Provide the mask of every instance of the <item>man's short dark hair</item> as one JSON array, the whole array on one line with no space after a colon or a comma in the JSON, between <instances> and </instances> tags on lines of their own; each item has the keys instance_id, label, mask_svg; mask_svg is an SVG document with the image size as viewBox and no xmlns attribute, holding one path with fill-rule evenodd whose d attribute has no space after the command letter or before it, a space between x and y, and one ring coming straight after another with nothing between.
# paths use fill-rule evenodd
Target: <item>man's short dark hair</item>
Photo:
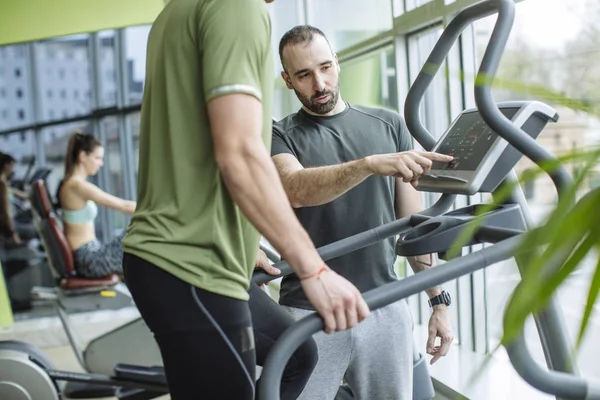
<instances>
[{"instance_id":1,"label":"man's short dark hair","mask_svg":"<svg viewBox=\"0 0 600 400\"><path fill-rule=\"evenodd\" d=\"M313 41L314 35L319 35L323 37L327 42L331 48L328 40L324 33L319 29L313 26L309 25L299 25L294 27L285 33L281 39L279 45L279 51L280 61L285 71L286 69L283 60L283 51L286 46L290 46L299 44L304 43L309 43Z\"/></svg>"}]
</instances>

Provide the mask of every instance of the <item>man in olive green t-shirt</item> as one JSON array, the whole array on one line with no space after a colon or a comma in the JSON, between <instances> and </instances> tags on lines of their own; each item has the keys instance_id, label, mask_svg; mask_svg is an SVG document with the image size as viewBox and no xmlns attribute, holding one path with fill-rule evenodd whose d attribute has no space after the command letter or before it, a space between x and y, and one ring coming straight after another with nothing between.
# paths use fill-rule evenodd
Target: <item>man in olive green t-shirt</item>
<instances>
[{"instance_id":1,"label":"man in olive green t-shirt","mask_svg":"<svg viewBox=\"0 0 600 400\"><path fill-rule=\"evenodd\" d=\"M271 28L267 8L262 0L171 0L154 22L148 40L146 76L141 116L137 207L123 241L125 279L142 316L154 334L160 348L171 395L174 400L198 397L226 399L253 399L255 358L247 293L262 233L289 263L300 278L308 298L323 318L327 332L351 328L368 316L369 309L355 286L326 267L308 236L295 217L269 155L274 74L271 50Z\"/></svg>"}]
</instances>

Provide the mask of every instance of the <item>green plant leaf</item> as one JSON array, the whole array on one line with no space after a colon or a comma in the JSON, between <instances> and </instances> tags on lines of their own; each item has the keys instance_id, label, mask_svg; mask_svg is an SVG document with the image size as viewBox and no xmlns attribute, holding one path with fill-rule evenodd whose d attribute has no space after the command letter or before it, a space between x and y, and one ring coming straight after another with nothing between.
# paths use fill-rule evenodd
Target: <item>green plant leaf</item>
<instances>
[{"instance_id":1,"label":"green plant leaf","mask_svg":"<svg viewBox=\"0 0 600 400\"><path fill-rule=\"evenodd\" d=\"M557 232L547 232L544 228L534 232L552 235L554 238L543 253L528 265L523 266L529 270L523 275L522 281L518 284L510 298L504 314L504 333L501 342L504 344L508 343L521 333L526 320L529 315L540 311L557 288L579 264L581 260L589 251L597 239L591 235L589 240L584 240L573 254L562 267L552 272L543 271L544 267L555 260L561 261L573 251L579 242L590 230L592 224L596 226L596 221L589 217L597 209L600 199L600 191L596 190L585 195L556 225ZM531 271L537 272L533 275Z\"/></svg>"},{"instance_id":2,"label":"green plant leaf","mask_svg":"<svg viewBox=\"0 0 600 400\"><path fill-rule=\"evenodd\" d=\"M577 341L575 346L578 351L582 343L588 323L593 311L594 306L599 294L600 290L600 257L596 264L595 271L591 282L587 301L585 307L583 316L579 332ZM600 243L598 240L596 243L596 249L600 251Z\"/></svg>"}]
</instances>

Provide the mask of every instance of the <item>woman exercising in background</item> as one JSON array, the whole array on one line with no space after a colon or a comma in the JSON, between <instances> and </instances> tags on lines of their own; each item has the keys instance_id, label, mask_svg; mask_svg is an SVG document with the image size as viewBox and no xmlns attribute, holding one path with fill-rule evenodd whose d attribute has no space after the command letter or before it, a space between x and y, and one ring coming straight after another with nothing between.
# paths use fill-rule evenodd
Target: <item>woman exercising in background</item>
<instances>
[{"instance_id":1,"label":"woman exercising in background","mask_svg":"<svg viewBox=\"0 0 600 400\"><path fill-rule=\"evenodd\" d=\"M76 132L71 135L68 144L65 165L65 174L57 192L58 203L62 210L62 217L66 237L73 253L75 268L78 274L85 277L101 277L116 273L122 276L122 234L107 243L102 243L96 238L94 222L98 212L97 204L131 215L135 209L137 203L108 194L93 184L87 181L87 176L94 176L103 165L104 149L100 142L91 135Z\"/></svg>"}]
</instances>

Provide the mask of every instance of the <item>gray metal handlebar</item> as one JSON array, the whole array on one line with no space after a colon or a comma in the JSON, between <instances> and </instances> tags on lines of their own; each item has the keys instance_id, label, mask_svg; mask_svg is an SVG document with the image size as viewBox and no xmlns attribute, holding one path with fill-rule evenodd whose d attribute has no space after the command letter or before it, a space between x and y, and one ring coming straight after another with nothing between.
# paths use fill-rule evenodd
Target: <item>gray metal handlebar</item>
<instances>
[{"instance_id":1,"label":"gray metal handlebar","mask_svg":"<svg viewBox=\"0 0 600 400\"><path fill-rule=\"evenodd\" d=\"M518 150L534 162L551 177L557 189L558 196L563 197L568 193L567 189L572 185L572 179L565 166L561 163L549 152L541 146L532 138L515 125L500 112L493 98L491 87L494 79L511 30L514 19L514 3L509 0L495 0L498 4L499 15L490 39L490 44L486 49L475 82L475 102L483 119L495 132L506 140Z\"/></svg>"},{"instance_id":2,"label":"gray metal handlebar","mask_svg":"<svg viewBox=\"0 0 600 400\"><path fill-rule=\"evenodd\" d=\"M426 289L471 273L484 267L509 258L516 252L519 244L519 237L513 237L495 245L453 260L436 268L429 269L399 281L392 282L367 292L362 295L372 311L420 292ZM324 327L322 319L318 314L314 313L298 321L284 332L276 342L267 356L260 380L260 400L280 400L280 384L284 368L291 356L300 345Z\"/></svg>"},{"instance_id":3,"label":"gray metal handlebar","mask_svg":"<svg viewBox=\"0 0 600 400\"><path fill-rule=\"evenodd\" d=\"M428 288L453 280L512 257L520 251L526 251L520 247L522 233L481 250L450 261L435 268L429 269L401 280L387 284L367 292L363 296L371 311L373 311L418 293ZM600 383L594 380L586 380L568 373L543 370L534 360L521 336L506 348L513 365L520 376L537 389L569 399L592 400L600 400ZM276 342L267 356L260 380L260 400L280 400L280 383L284 369L289 359L298 347L316 333L324 328L323 320L316 312L296 322L286 330ZM500 230L508 237L511 232Z\"/></svg>"},{"instance_id":4,"label":"gray metal handlebar","mask_svg":"<svg viewBox=\"0 0 600 400\"><path fill-rule=\"evenodd\" d=\"M508 26L508 33L512 24L512 16L501 10L508 8L515 9L512 0L487 0L463 9L446 27L411 87L406 97L404 113L407 126L415 139L428 151L435 146L436 140L422 124L419 115L420 106L425 93L454 44L464 29L473 22L498 12L499 14L495 29L500 26L503 31ZM495 55L499 61L504 48L504 44L490 40L486 50L486 54Z\"/></svg>"},{"instance_id":5,"label":"gray metal handlebar","mask_svg":"<svg viewBox=\"0 0 600 400\"><path fill-rule=\"evenodd\" d=\"M323 260L326 261L349 253L373 244L395 235L411 227L409 223L410 216L401 219L393 221L383 225L338 241L321 247L318 251ZM289 274L293 273L292 269L286 261L280 261L272 265L281 270L281 275L270 275L263 271L257 271L253 274L252 283L259 285ZM419 214L431 216L439 215L449 210L454 202L456 196L449 194L443 194L437 202L431 207Z\"/></svg>"},{"instance_id":6,"label":"gray metal handlebar","mask_svg":"<svg viewBox=\"0 0 600 400\"><path fill-rule=\"evenodd\" d=\"M522 378L532 386L542 391L556 396L562 399L573 399L600 400L600 383L596 380L585 380L580 377L568 373L545 370L533 359L529 350L523 333L522 333L506 347L507 353L513 366Z\"/></svg>"},{"instance_id":7,"label":"gray metal handlebar","mask_svg":"<svg viewBox=\"0 0 600 400\"><path fill-rule=\"evenodd\" d=\"M265 254L270 261L274 263L281 261L281 258L279 254L274 251L270 248L266 246L261 243L260 248Z\"/></svg>"}]
</instances>

